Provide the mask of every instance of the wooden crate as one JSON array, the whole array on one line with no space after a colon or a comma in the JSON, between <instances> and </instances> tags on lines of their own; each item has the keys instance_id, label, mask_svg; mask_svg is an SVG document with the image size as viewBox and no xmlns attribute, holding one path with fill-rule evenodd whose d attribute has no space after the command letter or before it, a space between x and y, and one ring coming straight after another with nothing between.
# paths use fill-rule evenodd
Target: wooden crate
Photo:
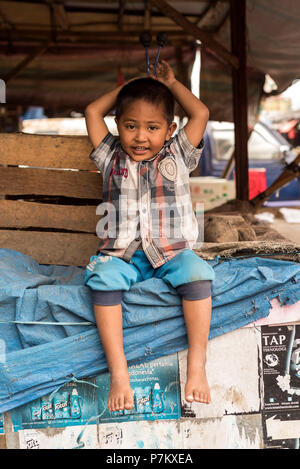
<instances>
[{"instance_id":1,"label":"wooden crate","mask_svg":"<svg viewBox=\"0 0 300 469\"><path fill-rule=\"evenodd\" d=\"M91 255L96 253L99 240L96 235L96 225L100 217L96 212L97 205L101 202L102 192L102 177L88 155L93 148L87 136L63 136L33 135L21 133L13 134L0 133L0 248L14 249L33 258L40 264L69 265L83 266L87 264Z\"/></svg>"}]
</instances>

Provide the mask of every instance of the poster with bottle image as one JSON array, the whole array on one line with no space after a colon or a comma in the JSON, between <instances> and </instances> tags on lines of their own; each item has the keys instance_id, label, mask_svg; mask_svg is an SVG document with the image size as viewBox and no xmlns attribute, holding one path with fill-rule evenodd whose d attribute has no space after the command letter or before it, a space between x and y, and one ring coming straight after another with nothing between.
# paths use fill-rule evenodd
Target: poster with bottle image
<instances>
[{"instance_id":1,"label":"poster with bottle image","mask_svg":"<svg viewBox=\"0 0 300 469\"><path fill-rule=\"evenodd\" d=\"M81 380L76 379L60 387L53 392L10 411L14 431L27 429L52 428L71 426L135 420L176 419L180 418L180 391L177 354L175 354L148 362L135 365L129 367L131 385L134 393L134 408L129 411L121 411L110 413L107 406L110 378L108 373L104 373L94 378Z\"/></svg>"},{"instance_id":2,"label":"poster with bottle image","mask_svg":"<svg viewBox=\"0 0 300 469\"><path fill-rule=\"evenodd\" d=\"M85 424L89 422L93 424L97 423L98 410L96 389L95 384L95 379L78 380L74 382L67 383L53 392L10 411L14 431L26 429L52 428L81 425Z\"/></svg>"},{"instance_id":3,"label":"poster with bottle image","mask_svg":"<svg viewBox=\"0 0 300 469\"><path fill-rule=\"evenodd\" d=\"M121 422L143 420L179 419L181 415L180 404L180 391L178 365L178 359L177 354L173 354L151 361L129 366L130 381L134 397L134 407L130 410L126 410L110 412L107 407L107 402L109 387L109 375L108 373L97 376L96 383L98 387L99 403L102 403L103 413L101 416L100 423L115 422Z\"/></svg>"}]
</instances>

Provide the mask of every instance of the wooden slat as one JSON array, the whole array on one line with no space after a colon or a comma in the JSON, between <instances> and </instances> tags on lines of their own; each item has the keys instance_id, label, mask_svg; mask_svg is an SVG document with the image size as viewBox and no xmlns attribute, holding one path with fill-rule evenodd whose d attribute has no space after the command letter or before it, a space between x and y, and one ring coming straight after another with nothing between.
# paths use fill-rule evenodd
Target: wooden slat
<instances>
[{"instance_id":1,"label":"wooden slat","mask_svg":"<svg viewBox=\"0 0 300 469\"><path fill-rule=\"evenodd\" d=\"M7 195L37 194L40 195L53 195L78 198L101 199L102 195L102 177L100 173L84 171L64 171L60 170L10 167L0 167L0 193Z\"/></svg>"},{"instance_id":2,"label":"wooden slat","mask_svg":"<svg viewBox=\"0 0 300 469\"><path fill-rule=\"evenodd\" d=\"M36 167L63 168L71 168L85 170L95 170L96 166L89 158L89 154L92 150L92 146L87 136L63 136L41 135L35 135L20 133L0 133L0 165L24 165Z\"/></svg>"},{"instance_id":3,"label":"wooden slat","mask_svg":"<svg viewBox=\"0 0 300 469\"><path fill-rule=\"evenodd\" d=\"M0 248L12 249L32 257L35 261L41 264L62 265L84 266L88 264L90 256L95 254L99 243L99 240L96 235L89 234L65 233L9 230L0 230Z\"/></svg>"},{"instance_id":4,"label":"wooden slat","mask_svg":"<svg viewBox=\"0 0 300 469\"><path fill-rule=\"evenodd\" d=\"M0 200L0 227L5 228L47 228L61 230L80 231L96 234L96 225L100 218L100 215L96 215L96 210L97 206L82 206L62 205L41 203L21 201Z\"/></svg>"}]
</instances>

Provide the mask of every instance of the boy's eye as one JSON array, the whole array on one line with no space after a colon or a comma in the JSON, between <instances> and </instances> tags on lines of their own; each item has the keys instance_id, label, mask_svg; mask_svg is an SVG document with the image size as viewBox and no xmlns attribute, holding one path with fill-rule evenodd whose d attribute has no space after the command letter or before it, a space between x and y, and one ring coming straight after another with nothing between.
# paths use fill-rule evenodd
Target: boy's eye
<instances>
[{"instance_id":1,"label":"boy's eye","mask_svg":"<svg viewBox=\"0 0 300 469\"><path fill-rule=\"evenodd\" d=\"M125 127L131 130L134 129L135 126L132 124L126 124L126 126Z\"/></svg>"},{"instance_id":2,"label":"boy's eye","mask_svg":"<svg viewBox=\"0 0 300 469\"><path fill-rule=\"evenodd\" d=\"M153 131L158 129L159 128L155 126L151 126L150 125L149 130Z\"/></svg>"}]
</instances>

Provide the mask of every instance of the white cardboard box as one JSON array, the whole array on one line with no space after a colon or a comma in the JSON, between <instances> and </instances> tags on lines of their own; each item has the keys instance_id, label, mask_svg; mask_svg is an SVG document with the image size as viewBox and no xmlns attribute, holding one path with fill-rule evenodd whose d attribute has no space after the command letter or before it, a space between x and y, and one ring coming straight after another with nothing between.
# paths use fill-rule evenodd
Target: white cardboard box
<instances>
[{"instance_id":1,"label":"white cardboard box","mask_svg":"<svg viewBox=\"0 0 300 469\"><path fill-rule=\"evenodd\" d=\"M193 206L194 211L197 212L198 211L196 205L199 204L203 204L205 211L221 205L226 202L230 200L235 199L236 196L235 181L222 178L217 178L208 176L210 177L190 177L190 185L191 195Z\"/></svg>"}]
</instances>

